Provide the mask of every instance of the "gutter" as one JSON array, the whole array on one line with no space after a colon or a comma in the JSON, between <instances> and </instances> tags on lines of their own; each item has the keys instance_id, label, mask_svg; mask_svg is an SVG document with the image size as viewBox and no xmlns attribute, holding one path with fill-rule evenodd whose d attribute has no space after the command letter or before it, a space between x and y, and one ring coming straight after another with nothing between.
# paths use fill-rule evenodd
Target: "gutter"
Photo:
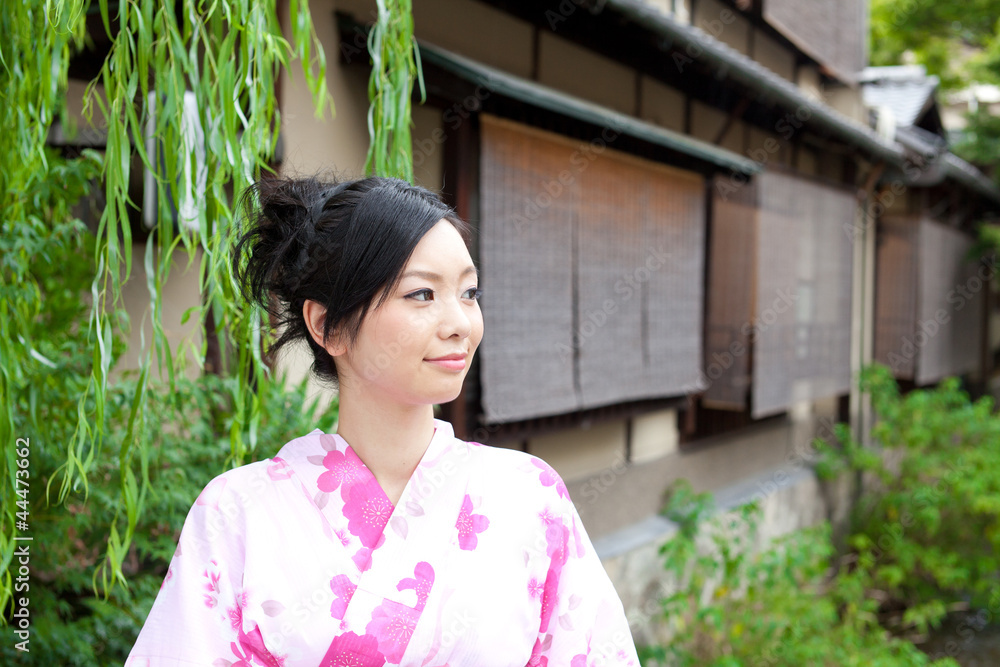
<instances>
[{"instance_id":1,"label":"gutter","mask_svg":"<svg viewBox=\"0 0 1000 667\"><path fill-rule=\"evenodd\" d=\"M952 153L948 152L941 156L946 176L951 178L987 198L1000 203L1000 191L993 181L972 165Z\"/></svg>"}]
</instances>

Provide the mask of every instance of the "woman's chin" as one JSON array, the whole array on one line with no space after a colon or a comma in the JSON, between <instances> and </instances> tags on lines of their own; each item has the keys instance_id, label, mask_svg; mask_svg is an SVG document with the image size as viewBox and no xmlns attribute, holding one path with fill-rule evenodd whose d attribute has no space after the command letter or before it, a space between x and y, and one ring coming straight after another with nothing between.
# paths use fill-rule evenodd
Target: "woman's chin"
<instances>
[{"instance_id":1,"label":"woman's chin","mask_svg":"<svg viewBox=\"0 0 1000 667\"><path fill-rule=\"evenodd\" d=\"M449 403L457 399L461 394L462 383L460 382L453 388L443 389L438 391L430 392L426 395L424 402L437 405Z\"/></svg>"}]
</instances>

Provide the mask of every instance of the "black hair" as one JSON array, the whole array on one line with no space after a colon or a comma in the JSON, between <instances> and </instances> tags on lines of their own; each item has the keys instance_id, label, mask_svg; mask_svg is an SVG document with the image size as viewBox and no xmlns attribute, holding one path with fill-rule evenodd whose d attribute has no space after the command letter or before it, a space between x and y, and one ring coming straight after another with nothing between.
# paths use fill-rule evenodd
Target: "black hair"
<instances>
[{"instance_id":1,"label":"black hair","mask_svg":"<svg viewBox=\"0 0 1000 667\"><path fill-rule=\"evenodd\" d=\"M367 312L380 306L398 285L403 269L420 239L442 219L448 220L459 232L468 247L471 233L467 224L433 192L395 178L369 177L351 181L329 182L314 178L265 178L250 186L241 197L242 222L232 255L233 271L244 298L265 308L280 334L267 353L273 355L287 344L304 338L314 357L313 371L319 379L337 384L337 370L332 356L310 336L302 311L305 300L314 300L326 308L323 330L324 342L335 332L351 343L355 342Z\"/></svg>"}]
</instances>

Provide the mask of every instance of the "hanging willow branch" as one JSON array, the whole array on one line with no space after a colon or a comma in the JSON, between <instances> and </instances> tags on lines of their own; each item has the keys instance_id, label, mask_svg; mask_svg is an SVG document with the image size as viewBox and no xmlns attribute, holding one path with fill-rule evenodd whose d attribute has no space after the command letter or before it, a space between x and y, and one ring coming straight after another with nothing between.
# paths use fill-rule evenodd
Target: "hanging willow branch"
<instances>
[{"instance_id":1,"label":"hanging willow branch","mask_svg":"<svg viewBox=\"0 0 1000 667\"><path fill-rule=\"evenodd\" d=\"M65 91L70 50L81 46L85 27L82 1L48 5L42 2L14 2L0 11L0 212L0 342L0 446L5 455L0 458L0 607L5 610L13 591L11 568L16 534L27 530L28 492L31 471L17 468L15 452L31 445L15 427L15 397L29 391L30 365L55 366L41 351L35 337L43 307L43 292L31 266L73 246L73 237L80 234L82 225L68 213L72 195L66 193L68 166L45 148L49 128L59 115L61 91ZM99 155L91 154L78 162L73 180L91 178L99 166ZM38 419L33 401L30 419Z\"/></svg>"},{"instance_id":2,"label":"hanging willow branch","mask_svg":"<svg viewBox=\"0 0 1000 667\"><path fill-rule=\"evenodd\" d=\"M368 37L368 47L372 60L372 70L369 83L369 99L368 126L370 141L365 167L366 173L397 177L412 182L413 172L411 133L411 101L414 79L419 81L422 101L426 98L417 43L414 37L411 0L377 0L378 18Z\"/></svg>"},{"instance_id":3,"label":"hanging willow branch","mask_svg":"<svg viewBox=\"0 0 1000 667\"><path fill-rule=\"evenodd\" d=\"M122 568L142 506L147 452L138 436L146 416L143 407L155 360L166 370L171 387L187 352L171 349L162 324L163 293L175 251L185 249L189 262L200 261L202 306L185 315L198 321L213 318L222 348L231 351L222 372L238 379L230 399L235 415L230 435L232 464L239 464L255 446L261 406L254 388L269 380L260 355L262 312L242 309L228 259L234 215L231 199L266 169L277 139L278 115L275 96L278 72L294 58L300 59L319 116L328 103L324 54L316 36L306 0L288 1L291 41L283 38L276 0L235 0L199 1L123 0L113 9L107 0L20 0L0 13L0 55L4 87L0 182L4 208L3 233L23 236L27 245L37 235L41 246L64 233L53 216L71 220L67 210L24 200L34 185L55 178L46 164L45 138L64 100L70 51L81 46L87 13L98 13L113 44L99 76L89 86L86 98L95 126L107 126L107 146L100 165L106 203L97 232L89 334L93 352L93 372L77 402L75 432L69 442L48 444L65 447L65 463L48 479L52 501L63 502L72 495L86 497L89 475L102 453L110 374L126 316L121 288L133 270L128 188L135 155L157 182L153 224L144 257L153 334L141 354L138 379L119 456L122 495L108 538L106 556L94 577L106 595L116 583L126 584ZM22 368L41 357L25 333L43 310L42 296L25 267L38 258L26 252L2 259L0 313L0 435L5 454L0 461L3 509L0 526L0 609L10 601L16 503L15 484L13 393L22 389ZM37 421L31 427L44 436L46 425ZM195 356L203 364L207 340Z\"/></svg>"}]
</instances>

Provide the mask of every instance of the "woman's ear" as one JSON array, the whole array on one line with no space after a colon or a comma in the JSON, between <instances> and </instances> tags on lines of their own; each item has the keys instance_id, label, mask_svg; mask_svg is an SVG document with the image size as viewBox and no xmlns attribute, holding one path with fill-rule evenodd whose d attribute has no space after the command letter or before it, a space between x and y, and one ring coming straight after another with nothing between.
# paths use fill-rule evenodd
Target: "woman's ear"
<instances>
[{"instance_id":1,"label":"woman's ear","mask_svg":"<svg viewBox=\"0 0 1000 667\"><path fill-rule=\"evenodd\" d=\"M339 338L332 334L324 343L324 322L327 312L326 307L314 300L306 299L303 304L303 315L307 329L315 342L326 350L332 356L338 356L346 352L346 347L340 343Z\"/></svg>"}]
</instances>

